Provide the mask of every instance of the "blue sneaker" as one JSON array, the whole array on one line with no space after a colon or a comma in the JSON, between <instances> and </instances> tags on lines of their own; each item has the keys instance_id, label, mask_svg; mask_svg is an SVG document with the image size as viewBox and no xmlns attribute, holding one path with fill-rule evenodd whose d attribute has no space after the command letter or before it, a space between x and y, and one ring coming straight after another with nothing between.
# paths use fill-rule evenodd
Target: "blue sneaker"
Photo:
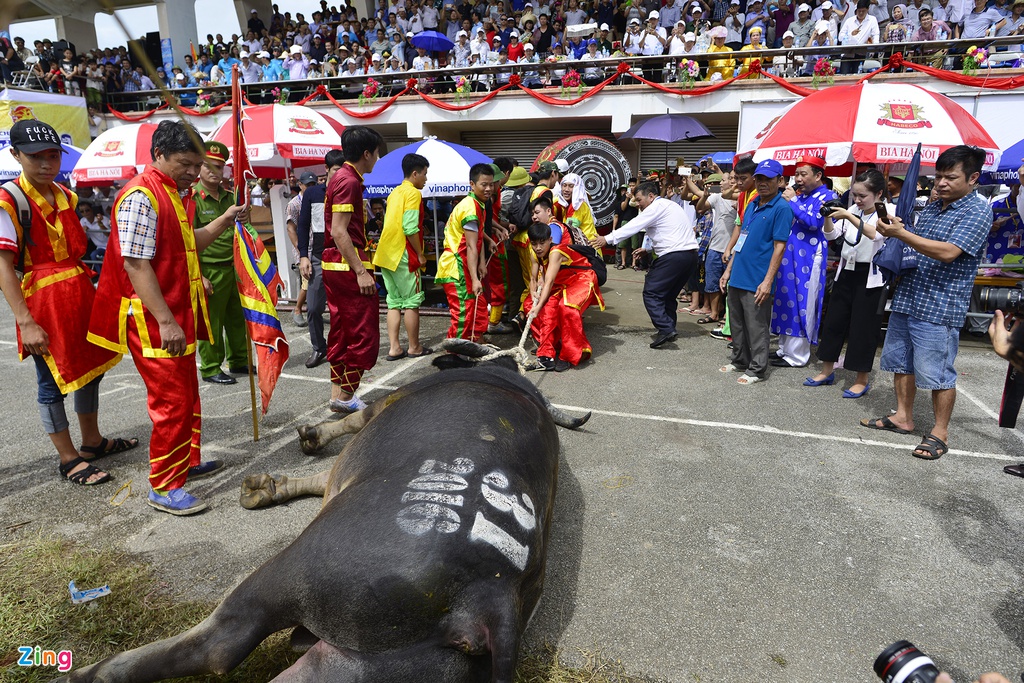
<instances>
[{"instance_id":1,"label":"blue sneaker","mask_svg":"<svg viewBox=\"0 0 1024 683\"><path fill-rule=\"evenodd\" d=\"M195 514L206 509L208 505L180 488L171 490L165 495L161 495L154 491L150 491L147 502L152 508L179 516L185 516Z\"/></svg>"},{"instance_id":2,"label":"blue sneaker","mask_svg":"<svg viewBox=\"0 0 1024 683\"><path fill-rule=\"evenodd\" d=\"M330 399L329 406L331 412L349 414L363 410L367 407L366 403L356 396L353 396L350 400L345 401L338 399Z\"/></svg>"},{"instance_id":3,"label":"blue sneaker","mask_svg":"<svg viewBox=\"0 0 1024 683\"><path fill-rule=\"evenodd\" d=\"M225 467L223 461L219 460L211 460L203 462L198 466L190 467L188 473L188 480L195 480L209 476L221 470Z\"/></svg>"}]
</instances>

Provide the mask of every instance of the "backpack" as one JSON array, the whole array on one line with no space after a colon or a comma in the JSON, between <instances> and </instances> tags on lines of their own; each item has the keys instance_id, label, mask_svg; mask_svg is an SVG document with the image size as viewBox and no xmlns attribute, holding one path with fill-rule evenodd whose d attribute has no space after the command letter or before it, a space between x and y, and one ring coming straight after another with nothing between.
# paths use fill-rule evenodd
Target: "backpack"
<instances>
[{"instance_id":1,"label":"backpack","mask_svg":"<svg viewBox=\"0 0 1024 683\"><path fill-rule=\"evenodd\" d=\"M24 273L24 262L26 246L30 241L30 231L32 220L31 210L28 198L15 180L3 183L0 188L7 192L14 201L21 230L19 253L15 268L19 276Z\"/></svg>"},{"instance_id":2,"label":"backpack","mask_svg":"<svg viewBox=\"0 0 1024 683\"><path fill-rule=\"evenodd\" d=\"M533 221L531 207L531 196L536 186L532 185L525 185L516 189L510 201L508 213L509 220L521 230L525 230Z\"/></svg>"},{"instance_id":3,"label":"backpack","mask_svg":"<svg viewBox=\"0 0 1024 683\"><path fill-rule=\"evenodd\" d=\"M590 245L574 244L568 245L570 249L583 256L588 260L590 268L595 272L598 286L603 286L607 280L607 270L606 265L601 255ZM583 268L576 266L562 266L568 268Z\"/></svg>"}]
</instances>

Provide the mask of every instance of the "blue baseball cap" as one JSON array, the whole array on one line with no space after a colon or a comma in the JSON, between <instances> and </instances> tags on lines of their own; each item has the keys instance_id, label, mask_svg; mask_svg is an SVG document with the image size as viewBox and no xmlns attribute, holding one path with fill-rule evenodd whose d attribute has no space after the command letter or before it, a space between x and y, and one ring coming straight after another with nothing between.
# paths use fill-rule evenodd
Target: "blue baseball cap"
<instances>
[{"instance_id":1,"label":"blue baseball cap","mask_svg":"<svg viewBox=\"0 0 1024 683\"><path fill-rule=\"evenodd\" d=\"M783 175L783 167L780 162L773 159L768 159L759 163L754 171L754 175L760 175L769 178L774 178Z\"/></svg>"}]
</instances>

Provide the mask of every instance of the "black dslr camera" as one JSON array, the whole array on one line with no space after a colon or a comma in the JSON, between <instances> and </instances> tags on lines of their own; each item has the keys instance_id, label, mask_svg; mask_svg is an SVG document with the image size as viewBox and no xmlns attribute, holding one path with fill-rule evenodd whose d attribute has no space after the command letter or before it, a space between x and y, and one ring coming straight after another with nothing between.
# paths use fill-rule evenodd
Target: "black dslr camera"
<instances>
[{"instance_id":1,"label":"black dslr camera","mask_svg":"<svg viewBox=\"0 0 1024 683\"><path fill-rule=\"evenodd\" d=\"M837 198L823 203L819 211L822 218L826 218L838 209L842 209L846 208L842 200Z\"/></svg>"},{"instance_id":2,"label":"black dslr camera","mask_svg":"<svg viewBox=\"0 0 1024 683\"><path fill-rule=\"evenodd\" d=\"M1024 399L1024 374L1012 364L1008 367L998 420L999 427L1014 428ZM1024 284L1020 284L1016 287L983 287L978 295L983 312L992 313L998 310L1006 313L1020 315L1024 312ZM1020 335L1015 333L1010 342L1018 348L1021 342Z\"/></svg>"}]
</instances>

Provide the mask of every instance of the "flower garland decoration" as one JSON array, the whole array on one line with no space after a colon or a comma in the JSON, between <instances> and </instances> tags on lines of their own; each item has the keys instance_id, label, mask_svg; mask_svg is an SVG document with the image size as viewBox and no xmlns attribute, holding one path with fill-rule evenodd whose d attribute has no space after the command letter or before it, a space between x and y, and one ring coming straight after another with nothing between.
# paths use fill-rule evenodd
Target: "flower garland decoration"
<instances>
[{"instance_id":1,"label":"flower garland decoration","mask_svg":"<svg viewBox=\"0 0 1024 683\"><path fill-rule=\"evenodd\" d=\"M211 108L212 102L212 94L208 93L204 93L201 89L197 91L197 110L201 113L206 113Z\"/></svg>"},{"instance_id":2,"label":"flower garland decoration","mask_svg":"<svg viewBox=\"0 0 1024 683\"><path fill-rule=\"evenodd\" d=\"M578 71L574 69L570 69L562 76L562 82L561 93L563 97L567 97L570 91L575 90L577 97L582 93L582 79Z\"/></svg>"},{"instance_id":3,"label":"flower garland decoration","mask_svg":"<svg viewBox=\"0 0 1024 683\"><path fill-rule=\"evenodd\" d=\"M962 74L968 76L973 76L977 74L978 69L986 60L989 52L984 48L980 48L976 46L971 46L966 52L963 61Z\"/></svg>"},{"instance_id":4,"label":"flower garland decoration","mask_svg":"<svg viewBox=\"0 0 1024 683\"><path fill-rule=\"evenodd\" d=\"M381 84L373 78L369 78L359 96L358 101L361 106L370 103L374 103L379 95Z\"/></svg>"},{"instance_id":5,"label":"flower garland decoration","mask_svg":"<svg viewBox=\"0 0 1024 683\"><path fill-rule=\"evenodd\" d=\"M455 80L455 100L458 104L467 99L471 90L471 85L469 80L463 76L458 76Z\"/></svg>"},{"instance_id":6,"label":"flower garland decoration","mask_svg":"<svg viewBox=\"0 0 1024 683\"><path fill-rule=\"evenodd\" d=\"M827 57L821 57L816 62L813 70L812 87L818 88L821 82L824 81L831 85L834 83L834 76L836 72L835 68Z\"/></svg>"},{"instance_id":7,"label":"flower garland decoration","mask_svg":"<svg viewBox=\"0 0 1024 683\"><path fill-rule=\"evenodd\" d=\"M695 82L699 76L700 70L699 64L693 60L687 59L680 62L679 67L679 77L681 82L688 88L692 88Z\"/></svg>"}]
</instances>

